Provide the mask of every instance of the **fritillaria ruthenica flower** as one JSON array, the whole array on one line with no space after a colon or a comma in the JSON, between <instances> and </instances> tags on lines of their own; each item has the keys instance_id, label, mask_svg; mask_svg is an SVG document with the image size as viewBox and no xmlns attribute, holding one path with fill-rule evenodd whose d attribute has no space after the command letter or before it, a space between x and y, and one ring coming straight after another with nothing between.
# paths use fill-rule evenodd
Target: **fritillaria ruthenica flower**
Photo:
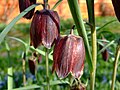
<instances>
[{"instance_id":1,"label":"fritillaria ruthenica flower","mask_svg":"<svg viewBox=\"0 0 120 90\"><path fill-rule=\"evenodd\" d=\"M40 11L37 10L34 15L31 25L30 34L31 41L31 45L33 45L36 49L39 45L43 44L46 48L50 49L51 48L53 44L56 40L59 34L59 30L60 26L59 24L60 20L58 15L56 11L49 10L45 9L44 9Z\"/></svg>"},{"instance_id":2,"label":"fritillaria ruthenica flower","mask_svg":"<svg viewBox=\"0 0 120 90\"><path fill-rule=\"evenodd\" d=\"M120 22L120 0L112 0L112 2L116 16Z\"/></svg>"},{"instance_id":3,"label":"fritillaria ruthenica flower","mask_svg":"<svg viewBox=\"0 0 120 90\"><path fill-rule=\"evenodd\" d=\"M28 60L29 68L30 72L34 75L35 75L36 65L36 59L32 59L34 60L30 59Z\"/></svg>"},{"instance_id":4,"label":"fritillaria ruthenica flower","mask_svg":"<svg viewBox=\"0 0 120 90\"><path fill-rule=\"evenodd\" d=\"M32 55L32 57L28 59L29 69L32 74L35 75L35 73L37 70L36 71L37 67L37 63L41 63L42 59L42 55L41 55L36 52L35 51Z\"/></svg>"},{"instance_id":5,"label":"fritillaria ruthenica flower","mask_svg":"<svg viewBox=\"0 0 120 90\"><path fill-rule=\"evenodd\" d=\"M73 84L72 85L70 88L70 90L86 90L86 85L85 85L80 82L81 83Z\"/></svg>"},{"instance_id":6,"label":"fritillaria ruthenica flower","mask_svg":"<svg viewBox=\"0 0 120 90\"><path fill-rule=\"evenodd\" d=\"M19 0L19 6L20 12L24 11L25 9L32 5L36 3L36 0ZM27 19L31 19L34 13L35 8L30 11L24 16L23 17Z\"/></svg>"},{"instance_id":7,"label":"fritillaria ruthenica flower","mask_svg":"<svg viewBox=\"0 0 120 90\"><path fill-rule=\"evenodd\" d=\"M107 49L106 49L101 53L102 55L102 57L104 61L108 61L109 55L109 53ZM100 45L100 49L103 49L103 46Z\"/></svg>"},{"instance_id":8,"label":"fritillaria ruthenica flower","mask_svg":"<svg viewBox=\"0 0 120 90\"><path fill-rule=\"evenodd\" d=\"M57 74L59 78L63 78L67 77L70 72L72 75L73 76L76 78L78 78L82 75L84 66L85 52L84 43L82 37L73 35L74 34L70 34L70 35L62 37L59 38L56 42L53 53L53 58L54 62L52 72L55 71L56 71Z\"/></svg>"},{"instance_id":9,"label":"fritillaria ruthenica flower","mask_svg":"<svg viewBox=\"0 0 120 90\"><path fill-rule=\"evenodd\" d=\"M102 55L102 57L104 61L108 61L109 55L109 53L107 49L106 49L101 53ZM104 46L102 46L108 44L104 41L103 41L103 45L99 45L100 49L103 49ZM107 40L104 38L101 40Z\"/></svg>"}]
</instances>

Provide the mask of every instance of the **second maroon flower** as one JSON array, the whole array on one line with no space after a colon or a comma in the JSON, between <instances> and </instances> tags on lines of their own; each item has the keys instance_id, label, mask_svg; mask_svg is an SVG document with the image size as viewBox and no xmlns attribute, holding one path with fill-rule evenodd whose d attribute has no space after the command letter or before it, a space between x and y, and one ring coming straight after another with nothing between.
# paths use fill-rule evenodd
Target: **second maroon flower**
<instances>
[{"instance_id":1,"label":"second maroon flower","mask_svg":"<svg viewBox=\"0 0 120 90\"><path fill-rule=\"evenodd\" d=\"M34 4L36 4L36 0L19 0L19 6L20 12L24 11L25 9ZM27 14L23 17L27 19L31 19L34 13L35 8L33 9L27 13Z\"/></svg>"},{"instance_id":2,"label":"second maroon flower","mask_svg":"<svg viewBox=\"0 0 120 90\"><path fill-rule=\"evenodd\" d=\"M55 45L53 55L54 63L53 67L53 71L56 70L58 77L63 78L65 78L70 72L75 78L79 78L82 75L84 66L85 52L84 43L82 37L76 36L71 34L69 35L58 39L58 40Z\"/></svg>"},{"instance_id":3,"label":"second maroon flower","mask_svg":"<svg viewBox=\"0 0 120 90\"><path fill-rule=\"evenodd\" d=\"M112 2L116 16L120 23L120 0L112 0Z\"/></svg>"},{"instance_id":4,"label":"second maroon flower","mask_svg":"<svg viewBox=\"0 0 120 90\"><path fill-rule=\"evenodd\" d=\"M59 21L60 23L59 17L57 13L57 12L50 10L48 10L44 9L40 11L36 11L36 13L34 15L32 22L30 31L31 41L31 45L32 45L36 48L41 44L43 44L46 48L50 49L54 42L57 38L59 34L59 27L60 29Z\"/></svg>"}]
</instances>

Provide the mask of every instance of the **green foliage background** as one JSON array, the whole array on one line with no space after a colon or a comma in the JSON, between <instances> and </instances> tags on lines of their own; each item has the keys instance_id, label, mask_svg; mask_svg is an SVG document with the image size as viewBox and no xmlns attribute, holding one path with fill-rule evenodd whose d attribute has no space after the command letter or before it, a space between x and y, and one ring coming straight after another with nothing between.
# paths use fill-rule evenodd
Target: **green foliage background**
<instances>
[{"instance_id":1,"label":"green foliage background","mask_svg":"<svg viewBox=\"0 0 120 90\"><path fill-rule=\"evenodd\" d=\"M29 36L30 24L22 23L18 23L20 24L16 24L9 33L6 38L6 40L8 43L10 47L10 59L12 63L14 75L14 88L17 88L23 86L22 83L22 54L25 49L24 45L22 44L21 43L9 38L9 36L16 37L23 40L24 41L29 44ZM108 49L111 54L109 55L109 59L108 61L104 61L102 58L101 53L99 56L98 54L98 59L96 75L96 83L95 85L97 90L102 90L100 89L109 90L110 88L110 86L112 78L113 63L114 59L115 47L117 45L113 44L115 45L111 45ZM0 44L0 90L8 88L7 87L7 73L8 59L7 52L5 46L5 42L2 42L1 46ZM28 61L26 61L27 63L26 68L27 74L26 72L27 80L27 85L29 85L37 83L41 86L41 89L45 89L44 88L43 82L45 82L45 61L43 56L42 61L38 66L38 76L37 81L34 75L33 77L29 71L28 65ZM99 35L98 33L98 39L101 39L100 35L101 34L109 41L113 40L117 38L120 38L120 22L119 24L118 20L107 25L103 28L102 27L101 31ZM71 28L72 25L74 24L72 19L64 20L62 18L61 23L61 34L69 34L69 32ZM97 17L96 20L96 28L98 28L102 26L108 22L117 18L112 17ZM89 80L88 66L86 62L85 61L85 66L84 73L82 77L82 80L85 84L88 78ZM68 85L66 84L60 84L58 85L54 85L53 84L52 89L63 90L67 90L67 86L66 88L64 87ZM120 88L120 64L118 67L117 77L116 80L117 80L116 83L117 87L116 90L119 90ZM50 79L54 81L58 79L55 73L53 75L51 72L52 66L52 62L50 59L50 68L49 66L50 72ZM2 23L0 25L0 32L4 29L6 25ZM28 52L27 59L30 57L33 50L32 50ZM90 30L88 26L86 25L88 35L89 37L89 32ZM43 47L38 47L41 49L43 49ZM75 33L77 32L75 31L74 31ZM88 84L89 86L89 81ZM87 89L89 90L89 88ZM99 49L98 50L99 52Z\"/></svg>"}]
</instances>

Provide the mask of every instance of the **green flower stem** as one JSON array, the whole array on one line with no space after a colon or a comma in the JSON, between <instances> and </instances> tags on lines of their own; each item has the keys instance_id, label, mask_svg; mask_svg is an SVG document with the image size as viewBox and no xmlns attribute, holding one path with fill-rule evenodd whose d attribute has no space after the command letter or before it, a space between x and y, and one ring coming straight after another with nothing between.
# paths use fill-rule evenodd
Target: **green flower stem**
<instances>
[{"instance_id":1,"label":"green flower stem","mask_svg":"<svg viewBox=\"0 0 120 90\"><path fill-rule=\"evenodd\" d=\"M26 69L25 68L26 62L25 57L26 59L25 55L26 56L25 54L27 53L24 53L22 61L22 65L23 75L23 85L26 86L26 74L25 76Z\"/></svg>"},{"instance_id":2,"label":"green flower stem","mask_svg":"<svg viewBox=\"0 0 120 90\"><path fill-rule=\"evenodd\" d=\"M4 29L4 31L3 29L1 33L0 34L0 45L1 43L4 39L7 34L15 24L19 19L20 19L31 10L37 6L41 4L34 4L30 6L22 12L11 21Z\"/></svg>"},{"instance_id":3,"label":"green flower stem","mask_svg":"<svg viewBox=\"0 0 120 90\"><path fill-rule=\"evenodd\" d=\"M10 59L10 49L7 42L5 40L5 45L7 50L8 58L8 77L7 86L8 90L12 90L13 88L13 72Z\"/></svg>"},{"instance_id":4,"label":"green flower stem","mask_svg":"<svg viewBox=\"0 0 120 90\"><path fill-rule=\"evenodd\" d=\"M49 58L48 60L49 52L49 51L46 47L46 54L45 52L46 62L46 73L47 85L47 90L50 90L50 86L49 77Z\"/></svg>"},{"instance_id":5,"label":"green flower stem","mask_svg":"<svg viewBox=\"0 0 120 90\"><path fill-rule=\"evenodd\" d=\"M119 59L120 55L120 45L118 45L116 50L116 54L115 59L113 72L112 81L111 90L114 90L114 88L116 76L118 64Z\"/></svg>"},{"instance_id":6,"label":"green flower stem","mask_svg":"<svg viewBox=\"0 0 120 90\"><path fill-rule=\"evenodd\" d=\"M94 30L94 33L93 31L91 35L92 39L92 58L93 70L90 74L91 79L90 77L91 81L90 86L91 89L89 90L94 90L95 78L96 73L96 69L97 57L97 43L96 34L96 30Z\"/></svg>"},{"instance_id":7,"label":"green flower stem","mask_svg":"<svg viewBox=\"0 0 120 90\"><path fill-rule=\"evenodd\" d=\"M73 18L78 31L79 35L83 37L85 43L86 49L86 53L87 59L85 60L87 60L90 71L91 72L93 68L92 63L92 58L91 54L90 47L88 40L88 39L85 28L82 17L80 9L78 2L78 0L67 0L69 5L70 10Z\"/></svg>"},{"instance_id":8,"label":"green flower stem","mask_svg":"<svg viewBox=\"0 0 120 90\"><path fill-rule=\"evenodd\" d=\"M47 7L47 5L46 0L43 0L44 4L44 9L48 8Z\"/></svg>"},{"instance_id":9,"label":"green flower stem","mask_svg":"<svg viewBox=\"0 0 120 90\"><path fill-rule=\"evenodd\" d=\"M97 39L95 25L95 21L94 8L94 0L86 0L87 4L88 12L89 22L91 25L91 34L92 48L92 60L93 70L90 74L90 80L91 78L90 86L90 90L94 90L95 79L96 71L97 55Z\"/></svg>"},{"instance_id":10,"label":"green flower stem","mask_svg":"<svg viewBox=\"0 0 120 90\"><path fill-rule=\"evenodd\" d=\"M12 67L8 67L8 83L7 81L8 86L8 90L12 90L13 88L13 72Z\"/></svg>"}]
</instances>

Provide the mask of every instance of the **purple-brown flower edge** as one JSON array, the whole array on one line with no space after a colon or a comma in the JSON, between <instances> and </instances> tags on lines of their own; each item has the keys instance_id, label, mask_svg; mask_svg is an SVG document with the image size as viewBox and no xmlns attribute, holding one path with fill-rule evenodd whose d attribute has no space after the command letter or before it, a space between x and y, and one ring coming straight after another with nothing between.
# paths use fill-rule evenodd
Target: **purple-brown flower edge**
<instances>
[{"instance_id":1,"label":"purple-brown flower edge","mask_svg":"<svg viewBox=\"0 0 120 90\"><path fill-rule=\"evenodd\" d=\"M109 53L107 49L106 49L101 53L102 55L102 57L104 61L108 61L109 55ZM100 49L103 49L103 46L101 45L99 45ZM105 44L105 43L104 42L104 44Z\"/></svg>"},{"instance_id":2,"label":"purple-brown flower edge","mask_svg":"<svg viewBox=\"0 0 120 90\"><path fill-rule=\"evenodd\" d=\"M120 23L120 0L112 0L112 2L114 9L116 15Z\"/></svg>"},{"instance_id":3,"label":"purple-brown flower edge","mask_svg":"<svg viewBox=\"0 0 120 90\"><path fill-rule=\"evenodd\" d=\"M20 12L24 11L25 9L34 4L36 4L36 0L19 0L19 6ZM35 8L30 11L25 15L23 17L27 19L31 19L34 13Z\"/></svg>"},{"instance_id":4,"label":"purple-brown flower edge","mask_svg":"<svg viewBox=\"0 0 120 90\"><path fill-rule=\"evenodd\" d=\"M36 65L36 59L32 60L30 59L28 60L29 68L30 72L34 75L35 75Z\"/></svg>"},{"instance_id":5,"label":"purple-brown flower edge","mask_svg":"<svg viewBox=\"0 0 120 90\"><path fill-rule=\"evenodd\" d=\"M76 36L71 34L69 35L64 37L60 37L57 41L54 48L53 54L53 58L54 62L52 72L55 71L56 71L57 74L59 78L63 78L67 77L70 72L75 78L79 78L82 75L84 66L85 52L84 43L82 37Z\"/></svg>"},{"instance_id":6,"label":"purple-brown flower edge","mask_svg":"<svg viewBox=\"0 0 120 90\"><path fill-rule=\"evenodd\" d=\"M31 41L31 45L32 45L36 48L40 45L42 44L43 45L47 48L49 49L51 48L53 44L56 40L60 32L59 30L60 26L59 24L60 20L58 15L56 11L48 10L46 9L44 9L40 11L36 11L36 13L35 13L31 24L30 35Z\"/></svg>"}]
</instances>

